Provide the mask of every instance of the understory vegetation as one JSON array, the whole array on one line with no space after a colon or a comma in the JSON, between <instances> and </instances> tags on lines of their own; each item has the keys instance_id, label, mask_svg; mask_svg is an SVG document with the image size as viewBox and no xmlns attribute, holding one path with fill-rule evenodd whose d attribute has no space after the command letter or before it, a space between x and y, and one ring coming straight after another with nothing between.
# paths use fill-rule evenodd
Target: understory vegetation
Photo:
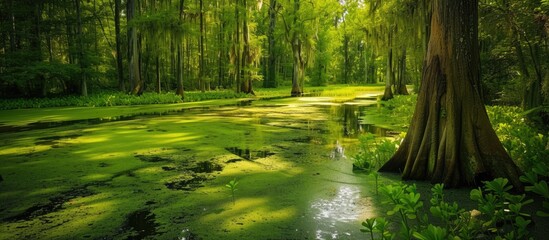
<instances>
[{"instance_id":1,"label":"understory vegetation","mask_svg":"<svg viewBox=\"0 0 549 240\"><path fill-rule=\"evenodd\" d=\"M532 225L532 213L524 211L524 206L535 203L531 195L515 194L507 179L498 178L491 181L483 182L483 186L470 191L470 199L478 205L473 209L466 209L462 206L445 198L443 184L437 184L432 187L430 200L426 204L414 184L399 183L381 187L379 191L387 201L383 202L394 207L387 212L385 217L370 218L363 222L361 231L369 234L372 239L486 239L526 239L530 237L528 228ZM533 213L540 217L549 217L549 188L546 180L549 176L549 160L548 136L526 119L524 112L519 107L503 106L486 106L493 127L506 150L524 174L520 179L526 186L525 190L538 196L542 210ZM371 134L366 134L359 137L361 150L353 157L355 168L362 169L378 178L376 171L394 154L404 134L397 137L378 139ZM397 96L393 99L382 103L385 107L380 108L376 111L399 121L410 122L417 96L411 96ZM400 231L393 231L396 227Z\"/></svg>"},{"instance_id":2,"label":"understory vegetation","mask_svg":"<svg viewBox=\"0 0 549 240\"><path fill-rule=\"evenodd\" d=\"M242 98L250 96L249 94L239 93L232 91L225 90L223 91L214 91L202 92L198 91L190 92L186 92L184 98L174 93L164 93L160 94L151 92L146 92L139 96L126 94L119 92L106 92L85 96L67 96L55 98L40 98L0 99L0 110L32 108L63 107L71 106L76 107L95 107L118 106L144 105L147 104L167 104L187 102L193 102L217 99L225 99Z\"/></svg>"}]
</instances>

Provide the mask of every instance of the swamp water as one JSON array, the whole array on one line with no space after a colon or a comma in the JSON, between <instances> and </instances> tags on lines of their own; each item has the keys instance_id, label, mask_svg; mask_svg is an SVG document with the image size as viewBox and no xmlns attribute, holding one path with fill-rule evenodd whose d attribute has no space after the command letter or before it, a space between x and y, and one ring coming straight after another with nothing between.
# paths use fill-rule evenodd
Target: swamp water
<instances>
[{"instance_id":1,"label":"swamp water","mask_svg":"<svg viewBox=\"0 0 549 240\"><path fill-rule=\"evenodd\" d=\"M365 98L342 104L332 103L329 98L309 97L252 102L231 106L191 109L150 114L138 113L122 117L35 123L23 126L13 126L3 123L0 150L0 174L4 180L0 184L0 239L356 239L365 237L360 231L360 223L367 218L383 214L386 210L375 193L374 177L352 172L352 156L358 149L357 134L368 131L380 134L396 134L390 131L361 123L364 107L376 103ZM239 180L234 201L226 184L233 179ZM382 184L398 181L398 176L382 175L380 179ZM334 157L332 153L338 142L345 150L344 155Z\"/></svg>"}]
</instances>

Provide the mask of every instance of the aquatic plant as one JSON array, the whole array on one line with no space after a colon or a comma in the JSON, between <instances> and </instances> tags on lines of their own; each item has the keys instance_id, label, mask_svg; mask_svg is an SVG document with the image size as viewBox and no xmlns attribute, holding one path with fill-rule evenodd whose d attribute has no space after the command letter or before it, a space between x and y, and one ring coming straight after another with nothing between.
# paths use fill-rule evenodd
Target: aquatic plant
<instances>
[{"instance_id":1,"label":"aquatic plant","mask_svg":"<svg viewBox=\"0 0 549 240\"><path fill-rule=\"evenodd\" d=\"M227 184L225 186L230 189L233 203L233 206L235 203L235 194L234 194L237 189L237 186L239 182L236 178L232 180Z\"/></svg>"},{"instance_id":2,"label":"aquatic plant","mask_svg":"<svg viewBox=\"0 0 549 240\"><path fill-rule=\"evenodd\" d=\"M533 202L531 199L526 199L525 194L517 195L509 193L512 188L507 179L499 178L484 183L484 187L470 190L470 199L478 203L476 209L467 211L455 202L447 202L444 198L444 184L436 184L431 188L432 196L430 200L430 216L423 212L423 201L416 189L415 185L409 185L401 183L385 186L380 189L387 200L383 203L390 204L394 207L386 213L390 216L398 214L400 224L400 231L396 233L387 232L382 234L381 239L391 239L395 238L410 239L414 238L421 239L468 239L485 238L508 239L527 239L529 235L528 226L531 222L529 214L523 212L523 207ZM368 233L373 237L373 233L382 233L389 223L382 217L366 219L363 223L361 231ZM537 190L533 186L527 190L549 196L549 189L542 187ZM538 181L531 175L532 179L522 178L526 182ZM433 221L430 217L438 218L438 221ZM384 222L383 227L377 225L381 222ZM545 215L538 210L538 214ZM439 225L432 224L435 222Z\"/></svg>"},{"instance_id":3,"label":"aquatic plant","mask_svg":"<svg viewBox=\"0 0 549 240\"><path fill-rule=\"evenodd\" d=\"M393 139L384 139L378 140L373 133L367 133L359 136L359 151L353 158L353 169L363 171L368 174L373 176L375 180L375 187L376 196L378 193L378 179L379 175L377 171L395 152L400 141L400 137Z\"/></svg>"}]
</instances>

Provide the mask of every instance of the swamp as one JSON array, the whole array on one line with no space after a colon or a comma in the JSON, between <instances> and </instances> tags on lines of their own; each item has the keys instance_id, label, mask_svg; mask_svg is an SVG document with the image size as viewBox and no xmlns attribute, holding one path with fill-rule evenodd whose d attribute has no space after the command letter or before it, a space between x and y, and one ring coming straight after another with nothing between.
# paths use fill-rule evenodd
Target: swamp
<instances>
[{"instance_id":1,"label":"swamp","mask_svg":"<svg viewBox=\"0 0 549 240\"><path fill-rule=\"evenodd\" d=\"M163 106L129 107L94 108L92 114L88 108L65 108L30 110L12 110L1 118L2 144L0 152L2 156L2 234L4 239L48 239L63 238L116 239L122 238L201 239L254 239L331 238L354 239L360 235L360 222L385 210L375 195L373 179L362 173L353 173L351 156L356 152L358 134L370 131L379 136L398 135L399 131L364 123L365 108L377 109L376 94L340 103L329 97L286 98L274 100L225 100L203 106L183 104ZM225 185L233 178L239 182L234 201ZM389 174L382 176L381 183L399 181L398 176ZM333 153L338 142L346 151L335 157Z\"/></svg>"},{"instance_id":2,"label":"swamp","mask_svg":"<svg viewBox=\"0 0 549 240\"><path fill-rule=\"evenodd\" d=\"M549 56L549 0L541 0L217 0L1 0L0 5L0 240L25 239L175 239L179 240L240 239L420 239L544 239L549 233Z\"/></svg>"}]
</instances>

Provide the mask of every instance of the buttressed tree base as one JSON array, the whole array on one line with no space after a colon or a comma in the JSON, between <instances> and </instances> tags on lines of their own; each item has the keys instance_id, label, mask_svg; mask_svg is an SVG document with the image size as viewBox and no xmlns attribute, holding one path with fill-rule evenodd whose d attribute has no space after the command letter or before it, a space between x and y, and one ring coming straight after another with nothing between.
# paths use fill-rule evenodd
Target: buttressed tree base
<instances>
[{"instance_id":1,"label":"buttressed tree base","mask_svg":"<svg viewBox=\"0 0 549 240\"><path fill-rule=\"evenodd\" d=\"M523 188L519 179L520 171L503 147L491 126L480 93L478 31L478 0L456 1L448 1L438 0L433 2L433 15L431 21L431 31L422 77L422 85L418 96L418 100L410 128L402 144L395 154L379 171L387 171L402 172L403 179L428 180L451 187L480 185L480 181L505 176L519 191Z\"/></svg>"}]
</instances>

